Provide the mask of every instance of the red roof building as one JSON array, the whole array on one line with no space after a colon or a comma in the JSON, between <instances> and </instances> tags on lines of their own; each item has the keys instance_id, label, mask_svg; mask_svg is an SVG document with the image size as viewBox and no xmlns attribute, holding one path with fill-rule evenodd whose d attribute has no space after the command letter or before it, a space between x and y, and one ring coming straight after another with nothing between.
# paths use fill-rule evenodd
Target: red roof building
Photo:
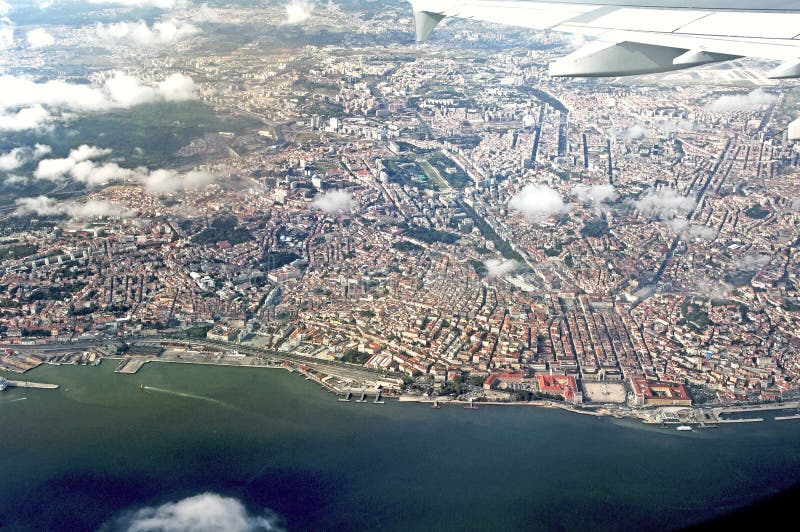
<instances>
[{"instance_id":1,"label":"red roof building","mask_svg":"<svg viewBox=\"0 0 800 532\"><path fill-rule=\"evenodd\" d=\"M642 377L631 378L631 384L634 394L636 404L640 406L691 406L692 400L683 384L657 381L649 381Z\"/></svg>"},{"instance_id":2,"label":"red roof building","mask_svg":"<svg viewBox=\"0 0 800 532\"><path fill-rule=\"evenodd\" d=\"M566 402L575 403L582 403L582 394L578 389L576 380L573 376L565 375L536 375L537 383L540 392L545 394L563 397Z\"/></svg>"}]
</instances>

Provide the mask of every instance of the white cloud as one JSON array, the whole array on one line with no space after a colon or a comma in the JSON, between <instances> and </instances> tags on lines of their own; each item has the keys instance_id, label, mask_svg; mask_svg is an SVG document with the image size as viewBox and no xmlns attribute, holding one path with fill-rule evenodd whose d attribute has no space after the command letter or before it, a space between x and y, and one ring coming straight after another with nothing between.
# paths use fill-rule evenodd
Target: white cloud
<instances>
[{"instance_id":1,"label":"white cloud","mask_svg":"<svg viewBox=\"0 0 800 532\"><path fill-rule=\"evenodd\" d=\"M667 224L674 232L679 234L684 232L689 226L689 221L685 218L678 218L676 217L668 222Z\"/></svg>"},{"instance_id":2,"label":"white cloud","mask_svg":"<svg viewBox=\"0 0 800 532\"><path fill-rule=\"evenodd\" d=\"M766 255L746 255L737 261L736 266L737 269L747 271L758 271L770 262L770 257Z\"/></svg>"},{"instance_id":3,"label":"white cloud","mask_svg":"<svg viewBox=\"0 0 800 532\"><path fill-rule=\"evenodd\" d=\"M578 34L569 34L566 38L565 46L569 51L573 51L577 50L582 47L586 44L586 40L585 36Z\"/></svg>"},{"instance_id":4,"label":"white cloud","mask_svg":"<svg viewBox=\"0 0 800 532\"><path fill-rule=\"evenodd\" d=\"M198 23L209 23L232 22L226 19L221 9L208 7L208 4L202 4L196 11L196 12L192 17L192 21Z\"/></svg>"},{"instance_id":5,"label":"white cloud","mask_svg":"<svg viewBox=\"0 0 800 532\"><path fill-rule=\"evenodd\" d=\"M13 26L9 25L0 25L0 50L3 50L12 47L14 43L14 30Z\"/></svg>"},{"instance_id":6,"label":"white cloud","mask_svg":"<svg viewBox=\"0 0 800 532\"><path fill-rule=\"evenodd\" d=\"M192 79L180 73L173 74L155 86L145 85L137 77L118 73L106 82L104 88L114 106L125 107L131 107L145 103L163 101L180 101L195 98L196 87Z\"/></svg>"},{"instance_id":7,"label":"white cloud","mask_svg":"<svg viewBox=\"0 0 800 532\"><path fill-rule=\"evenodd\" d=\"M712 228L704 225L698 224L692 224L689 229L689 235L696 239L709 241L713 240L716 236L717 232Z\"/></svg>"},{"instance_id":8,"label":"white cloud","mask_svg":"<svg viewBox=\"0 0 800 532\"><path fill-rule=\"evenodd\" d=\"M14 148L9 152L4 154L0 154L0 171L4 171L6 172L17 169L25 163L24 148Z\"/></svg>"},{"instance_id":9,"label":"white cloud","mask_svg":"<svg viewBox=\"0 0 800 532\"><path fill-rule=\"evenodd\" d=\"M33 152L33 158L37 159L49 154L52 152L52 148L49 146L37 143L34 147Z\"/></svg>"},{"instance_id":10,"label":"white cloud","mask_svg":"<svg viewBox=\"0 0 800 532\"><path fill-rule=\"evenodd\" d=\"M15 201L17 208L15 212L16 215L37 214L43 216L56 215L61 213L61 211L54 199L44 196L37 196L39 197L20 198Z\"/></svg>"},{"instance_id":11,"label":"white cloud","mask_svg":"<svg viewBox=\"0 0 800 532\"><path fill-rule=\"evenodd\" d=\"M24 78L7 75L0 77L0 92L3 96L0 100L0 131L16 131L39 128L58 116L59 112L74 112L101 111L116 108L127 108L144 103L178 101L190 100L196 97L196 86L191 78L179 73L173 74L157 84L145 84L139 78L119 72L115 72L101 86L79 85L56 80L39 83Z\"/></svg>"},{"instance_id":12,"label":"white cloud","mask_svg":"<svg viewBox=\"0 0 800 532\"><path fill-rule=\"evenodd\" d=\"M728 299L733 294L733 288L729 285L723 282L717 281L713 281L699 277L695 283L695 290L700 294L713 299Z\"/></svg>"},{"instance_id":13,"label":"white cloud","mask_svg":"<svg viewBox=\"0 0 800 532\"><path fill-rule=\"evenodd\" d=\"M692 224L685 218L677 218L677 217L665 223L675 232L680 235L697 240L704 240L708 241L713 240L716 236L716 230L710 227L700 224Z\"/></svg>"},{"instance_id":14,"label":"white cloud","mask_svg":"<svg viewBox=\"0 0 800 532\"><path fill-rule=\"evenodd\" d=\"M778 97L759 88L745 95L726 95L719 98L707 105L705 109L714 112L754 111L776 102Z\"/></svg>"},{"instance_id":15,"label":"white cloud","mask_svg":"<svg viewBox=\"0 0 800 532\"><path fill-rule=\"evenodd\" d=\"M657 126L663 133L667 134L675 132L688 131L692 131L695 129L695 125L694 121L683 119L674 119L660 118L657 122Z\"/></svg>"},{"instance_id":16,"label":"white cloud","mask_svg":"<svg viewBox=\"0 0 800 532\"><path fill-rule=\"evenodd\" d=\"M62 204L58 204L55 199L44 196L21 198L15 201L17 208L15 212L16 215L36 214L40 216L51 216L65 214L72 218L79 219L95 218L99 217L118 218L128 217L132 213L127 209L106 200L89 200L83 203L75 202L69 202Z\"/></svg>"},{"instance_id":17,"label":"white cloud","mask_svg":"<svg viewBox=\"0 0 800 532\"><path fill-rule=\"evenodd\" d=\"M686 196L682 196L674 189L666 187L659 189L651 189L638 200L634 204L637 211L646 216L654 218L662 218L666 219L673 218L680 212L690 211L695 205L694 199Z\"/></svg>"},{"instance_id":18,"label":"white cloud","mask_svg":"<svg viewBox=\"0 0 800 532\"><path fill-rule=\"evenodd\" d=\"M107 200L96 200L92 199L84 203L72 202L63 205L61 210L72 218L80 219L104 217L109 218L121 218L130 217L132 213L128 209L115 204Z\"/></svg>"},{"instance_id":19,"label":"white cloud","mask_svg":"<svg viewBox=\"0 0 800 532\"><path fill-rule=\"evenodd\" d=\"M34 148L20 147L12 149L9 153L0 154L0 172L6 172L14 170L29 162L36 160L50 153L51 149L48 145L36 144Z\"/></svg>"},{"instance_id":20,"label":"white cloud","mask_svg":"<svg viewBox=\"0 0 800 532\"><path fill-rule=\"evenodd\" d=\"M111 162L99 164L92 161L85 161L77 164L69 171L72 178L87 185L92 187L105 185L111 182L134 179L138 179L142 172L142 168L134 170L120 167L117 163Z\"/></svg>"},{"instance_id":21,"label":"white cloud","mask_svg":"<svg viewBox=\"0 0 800 532\"><path fill-rule=\"evenodd\" d=\"M15 112L5 112L0 108L0 131L21 131L42 128L51 118L51 113L40 105L36 105L21 109Z\"/></svg>"},{"instance_id":22,"label":"white cloud","mask_svg":"<svg viewBox=\"0 0 800 532\"><path fill-rule=\"evenodd\" d=\"M153 47L169 45L201 32L199 28L186 22L171 20L156 22L150 28L143 20L136 22L122 22L105 24L97 23L95 30L100 39L107 42L118 42L143 46Z\"/></svg>"},{"instance_id":23,"label":"white cloud","mask_svg":"<svg viewBox=\"0 0 800 532\"><path fill-rule=\"evenodd\" d=\"M193 80L189 77L179 73L175 73L166 78L156 86L156 97L165 101L183 101L197 98L197 88Z\"/></svg>"},{"instance_id":24,"label":"white cloud","mask_svg":"<svg viewBox=\"0 0 800 532\"><path fill-rule=\"evenodd\" d=\"M299 24L305 21L311 17L314 7L313 3L306 0L290 0L285 6L286 17L283 23L292 25Z\"/></svg>"},{"instance_id":25,"label":"white cloud","mask_svg":"<svg viewBox=\"0 0 800 532\"><path fill-rule=\"evenodd\" d=\"M559 192L545 185L533 184L528 184L517 194L509 201L509 207L524 214L530 221L539 221L545 219L550 216L566 212L570 209L564 202Z\"/></svg>"},{"instance_id":26,"label":"white cloud","mask_svg":"<svg viewBox=\"0 0 800 532\"><path fill-rule=\"evenodd\" d=\"M82 145L70 151L67 157L41 160L33 174L33 178L54 181L59 181L68 177L91 187L100 186L119 181L130 181L143 185L147 191L158 194L193 190L212 183L216 178L211 173L203 171L192 171L180 174L177 170L158 169L150 172L145 167L125 168L114 162L97 162L96 159L109 155L111 150L94 146Z\"/></svg>"},{"instance_id":27,"label":"white cloud","mask_svg":"<svg viewBox=\"0 0 800 532\"><path fill-rule=\"evenodd\" d=\"M612 184L603 184L601 185L577 185L572 189L572 193L576 196L579 202L584 203L591 203L597 206L604 202L613 202L618 196Z\"/></svg>"},{"instance_id":28,"label":"white cloud","mask_svg":"<svg viewBox=\"0 0 800 532\"><path fill-rule=\"evenodd\" d=\"M105 148L101 148L84 144L75 149L71 150L69 154L69 158L77 162L87 161L87 160L105 156L110 154L113 150Z\"/></svg>"},{"instance_id":29,"label":"white cloud","mask_svg":"<svg viewBox=\"0 0 800 532\"><path fill-rule=\"evenodd\" d=\"M40 179L54 181L60 179L70 171L77 163L77 162L69 158L61 158L57 159L47 159L40 161L34 173L35 179Z\"/></svg>"},{"instance_id":30,"label":"white cloud","mask_svg":"<svg viewBox=\"0 0 800 532\"><path fill-rule=\"evenodd\" d=\"M165 10L175 9L187 6L187 0L89 0L89 3L103 5L116 5L128 7L153 7Z\"/></svg>"},{"instance_id":31,"label":"white cloud","mask_svg":"<svg viewBox=\"0 0 800 532\"><path fill-rule=\"evenodd\" d=\"M349 192L340 190L333 190L328 192L317 194L311 204L315 208L319 209L325 212L330 213L349 211L352 207L354 203L352 195Z\"/></svg>"},{"instance_id":32,"label":"white cloud","mask_svg":"<svg viewBox=\"0 0 800 532\"><path fill-rule=\"evenodd\" d=\"M11 7L9 3L4 0L0 0L0 16L5 16L9 14L11 10Z\"/></svg>"},{"instance_id":33,"label":"white cloud","mask_svg":"<svg viewBox=\"0 0 800 532\"><path fill-rule=\"evenodd\" d=\"M130 179L138 179L147 171L143 169L131 169L123 168L114 162L98 163L90 159L107 156L112 150L86 145L82 145L72 150L66 158L52 159L45 159L40 161L34 173L34 178L55 181L61 180L68 175L76 181L83 183L89 186L100 186L115 181Z\"/></svg>"},{"instance_id":34,"label":"white cloud","mask_svg":"<svg viewBox=\"0 0 800 532\"><path fill-rule=\"evenodd\" d=\"M182 191L187 191L194 190L213 183L215 179L213 175L207 172L199 171L191 171L182 175L174 170L159 169L152 172L141 179L144 186L147 191L158 194L164 194Z\"/></svg>"},{"instance_id":35,"label":"white cloud","mask_svg":"<svg viewBox=\"0 0 800 532\"><path fill-rule=\"evenodd\" d=\"M651 135L649 131L643 126L638 124L635 124L627 129L625 132L625 137L631 139L640 139Z\"/></svg>"},{"instance_id":36,"label":"white cloud","mask_svg":"<svg viewBox=\"0 0 800 532\"><path fill-rule=\"evenodd\" d=\"M71 150L66 158L52 159L47 159L40 161L34 174L37 179L56 180L68 173L79 163L86 162L90 159L105 156L111 153L111 149L105 149L94 146L82 145L77 148Z\"/></svg>"},{"instance_id":37,"label":"white cloud","mask_svg":"<svg viewBox=\"0 0 800 532\"><path fill-rule=\"evenodd\" d=\"M495 259L490 259L483 262L486 268L488 277L500 277L512 273L520 268L521 264L517 260Z\"/></svg>"},{"instance_id":38,"label":"white cloud","mask_svg":"<svg viewBox=\"0 0 800 532\"><path fill-rule=\"evenodd\" d=\"M38 49L52 46L55 42L55 37L45 30L41 28L36 28L26 33L26 39L29 46L34 49Z\"/></svg>"},{"instance_id":39,"label":"white cloud","mask_svg":"<svg viewBox=\"0 0 800 532\"><path fill-rule=\"evenodd\" d=\"M279 518L269 510L260 515L252 515L239 500L210 493L205 493L156 507L143 508L122 519L115 528L131 532L140 532L156 530L164 532L187 532L197 530L209 530L231 532L282 531Z\"/></svg>"},{"instance_id":40,"label":"white cloud","mask_svg":"<svg viewBox=\"0 0 800 532\"><path fill-rule=\"evenodd\" d=\"M24 78L6 75L0 77L0 93L4 94L0 102L0 109L9 110L21 107L28 107L36 105L64 108L77 111L98 110L111 107L111 103L102 89L86 85L76 85L56 80L41 83L37 83Z\"/></svg>"}]
</instances>

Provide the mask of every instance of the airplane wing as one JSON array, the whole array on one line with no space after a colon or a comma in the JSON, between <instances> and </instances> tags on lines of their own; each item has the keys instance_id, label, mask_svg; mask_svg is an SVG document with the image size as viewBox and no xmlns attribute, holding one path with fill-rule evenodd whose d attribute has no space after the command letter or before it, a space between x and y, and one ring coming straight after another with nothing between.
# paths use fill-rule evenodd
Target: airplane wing
<instances>
[{"instance_id":1,"label":"airplane wing","mask_svg":"<svg viewBox=\"0 0 800 532\"><path fill-rule=\"evenodd\" d=\"M781 64L769 72L767 77L779 79L800 77L800 0L567 0L411 0L415 18L417 41L425 40L441 20L447 17L458 17L522 27L584 35L593 39L586 46L552 63L548 70L552 76L588 77L633 75L665 72L744 57L754 57L777 61Z\"/></svg>"}]
</instances>

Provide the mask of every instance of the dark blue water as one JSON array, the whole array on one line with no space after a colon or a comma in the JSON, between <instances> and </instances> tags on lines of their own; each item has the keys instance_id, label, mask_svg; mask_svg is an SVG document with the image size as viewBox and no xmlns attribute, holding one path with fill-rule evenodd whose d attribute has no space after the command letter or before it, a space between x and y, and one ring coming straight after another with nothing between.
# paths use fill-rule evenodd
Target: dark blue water
<instances>
[{"instance_id":1,"label":"dark blue water","mask_svg":"<svg viewBox=\"0 0 800 532\"><path fill-rule=\"evenodd\" d=\"M278 370L150 364L133 376L114 374L112 363L96 367L43 367L25 375L29 379L62 384L57 391L11 389L0 395L0 529L114 529L123 526L125 514L209 492L241 501L252 517L274 511L287 529L408 530L566 529L578 530L675 528L701 522L784 490L800 478L800 421L766 422L685 433L628 422L530 407L482 407L475 412L447 406L435 411L424 405L389 402L383 405L343 403L301 377Z\"/></svg>"}]
</instances>

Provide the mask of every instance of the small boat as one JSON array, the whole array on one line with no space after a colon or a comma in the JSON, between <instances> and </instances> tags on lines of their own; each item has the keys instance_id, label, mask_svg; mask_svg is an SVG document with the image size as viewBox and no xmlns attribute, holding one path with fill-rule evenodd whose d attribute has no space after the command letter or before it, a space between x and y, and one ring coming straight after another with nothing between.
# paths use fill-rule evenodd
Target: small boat
<instances>
[{"instance_id":1,"label":"small boat","mask_svg":"<svg viewBox=\"0 0 800 532\"><path fill-rule=\"evenodd\" d=\"M438 402L438 400L434 400L433 405L430 407L433 409L440 409L441 407Z\"/></svg>"},{"instance_id":2,"label":"small boat","mask_svg":"<svg viewBox=\"0 0 800 532\"><path fill-rule=\"evenodd\" d=\"M679 425L676 430L681 431L692 431L693 429L691 426L687 425Z\"/></svg>"}]
</instances>

